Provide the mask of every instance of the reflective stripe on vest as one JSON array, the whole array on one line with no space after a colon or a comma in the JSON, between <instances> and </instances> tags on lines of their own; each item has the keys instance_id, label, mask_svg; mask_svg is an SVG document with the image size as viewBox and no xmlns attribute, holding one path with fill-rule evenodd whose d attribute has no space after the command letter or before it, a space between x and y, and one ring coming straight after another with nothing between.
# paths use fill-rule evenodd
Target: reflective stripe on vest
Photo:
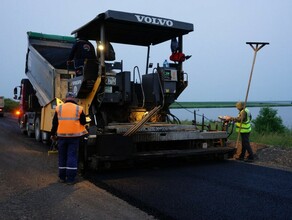
<instances>
[{"instance_id":1,"label":"reflective stripe on vest","mask_svg":"<svg viewBox=\"0 0 292 220\"><path fill-rule=\"evenodd\" d=\"M61 120L79 120L79 107L77 104L76 107L75 117L70 117L72 118L68 117L62 117L62 109L63 107L64 106L60 105L58 113L58 119Z\"/></svg>"},{"instance_id":2,"label":"reflective stripe on vest","mask_svg":"<svg viewBox=\"0 0 292 220\"><path fill-rule=\"evenodd\" d=\"M82 112L82 107L72 103L69 102L62 105L58 106L57 105L56 111L58 115L58 124L57 135L60 137L78 137L87 134L87 131L83 125L81 125L79 119Z\"/></svg>"},{"instance_id":3,"label":"reflective stripe on vest","mask_svg":"<svg viewBox=\"0 0 292 220\"><path fill-rule=\"evenodd\" d=\"M239 129L241 134L242 133L250 133L251 131L251 116L250 111L246 108L240 112L238 116L240 116L242 111L245 111L246 113L246 117L247 117L246 121L244 121L243 120L242 125L241 122L236 122L236 132L239 132ZM240 123L241 125L241 129L240 127Z\"/></svg>"}]
</instances>

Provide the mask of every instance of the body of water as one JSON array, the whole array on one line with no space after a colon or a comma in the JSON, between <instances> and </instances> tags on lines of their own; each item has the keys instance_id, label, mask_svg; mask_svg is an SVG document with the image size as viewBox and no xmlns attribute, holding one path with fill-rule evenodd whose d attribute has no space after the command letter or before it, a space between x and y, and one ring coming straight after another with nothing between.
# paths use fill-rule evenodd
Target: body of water
<instances>
[{"instance_id":1,"label":"body of water","mask_svg":"<svg viewBox=\"0 0 292 220\"><path fill-rule=\"evenodd\" d=\"M202 117L203 114L207 119L212 120L218 120L218 116L222 116L227 115L235 117L238 115L238 111L235 107L233 108L209 108L187 109L171 109L171 113L173 114L181 120L193 120L194 118L194 110L196 111L197 117L197 121L201 123ZM277 116L281 117L285 126L291 129L292 129L292 107L290 106L288 107L272 107L272 108L277 110ZM250 107L249 109L252 115L252 118L255 119L258 115L261 108L259 107Z\"/></svg>"}]
</instances>

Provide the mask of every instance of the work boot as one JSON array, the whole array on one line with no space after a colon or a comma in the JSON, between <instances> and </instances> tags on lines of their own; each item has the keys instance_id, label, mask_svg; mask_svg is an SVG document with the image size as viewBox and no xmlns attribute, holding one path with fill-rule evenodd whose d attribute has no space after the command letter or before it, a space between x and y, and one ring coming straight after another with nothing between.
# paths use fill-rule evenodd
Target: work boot
<instances>
[{"instance_id":1,"label":"work boot","mask_svg":"<svg viewBox=\"0 0 292 220\"><path fill-rule=\"evenodd\" d=\"M66 184L69 185L73 185L77 183L77 182L76 178L72 179L73 178L67 178Z\"/></svg>"},{"instance_id":2,"label":"work boot","mask_svg":"<svg viewBox=\"0 0 292 220\"><path fill-rule=\"evenodd\" d=\"M74 181L73 181L68 182L67 180L66 184L69 185L74 185L76 183L75 179Z\"/></svg>"},{"instance_id":3,"label":"work boot","mask_svg":"<svg viewBox=\"0 0 292 220\"><path fill-rule=\"evenodd\" d=\"M57 181L60 183L65 183L67 181L65 179L61 179L61 178Z\"/></svg>"}]
</instances>

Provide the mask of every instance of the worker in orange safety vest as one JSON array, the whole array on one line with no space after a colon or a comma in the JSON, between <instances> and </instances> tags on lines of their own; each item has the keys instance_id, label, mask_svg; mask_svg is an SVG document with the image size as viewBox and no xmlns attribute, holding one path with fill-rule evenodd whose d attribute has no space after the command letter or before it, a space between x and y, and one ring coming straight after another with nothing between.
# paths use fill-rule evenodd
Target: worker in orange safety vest
<instances>
[{"instance_id":1,"label":"worker in orange safety vest","mask_svg":"<svg viewBox=\"0 0 292 220\"><path fill-rule=\"evenodd\" d=\"M86 124L86 119L85 115L81 106L77 105L75 97L73 93L67 92L66 99L64 104L57 106L55 112L52 123L51 135L51 139L58 139L58 146L59 182L65 182L69 185L75 183L75 179L77 174L78 158L78 153L80 138L88 133L84 125Z\"/></svg>"}]
</instances>

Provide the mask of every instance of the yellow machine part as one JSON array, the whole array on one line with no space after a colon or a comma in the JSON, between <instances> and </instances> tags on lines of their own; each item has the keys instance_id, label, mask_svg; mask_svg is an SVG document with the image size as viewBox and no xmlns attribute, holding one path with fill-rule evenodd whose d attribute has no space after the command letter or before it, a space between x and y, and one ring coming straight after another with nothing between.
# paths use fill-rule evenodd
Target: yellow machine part
<instances>
[{"instance_id":1,"label":"yellow machine part","mask_svg":"<svg viewBox=\"0 0 292 220\"><path fill-rule=\"evenodd\" d=\"M52 100L52 101L42 108L41 119L41 130L43 131L50 132L51 130L52 124L52 120L55 113L55 110L56 106L63 104L63 101L61 99L57 98L56 98Z\"/></svg>"}]
</instances>

